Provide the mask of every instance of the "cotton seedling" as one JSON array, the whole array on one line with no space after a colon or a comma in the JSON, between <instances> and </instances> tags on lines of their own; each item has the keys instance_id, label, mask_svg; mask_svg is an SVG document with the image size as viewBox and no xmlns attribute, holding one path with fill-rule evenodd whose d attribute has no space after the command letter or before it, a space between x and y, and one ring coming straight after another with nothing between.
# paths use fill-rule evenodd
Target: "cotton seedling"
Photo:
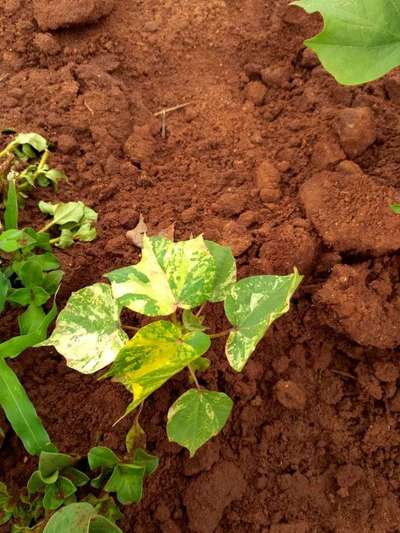
<instances>
[{"instance_id":1,"label":"cotton seedling","mask_svg":"<svg viewBox=\"0 0 400 533\"><path fill-rule=\"evenodd\" d=\"M209 349L213 339L227 337L225 353L231 367L236 371L241 371L274 320L288 311L291 298L303 278L295 271L292 275L282 276L261 275L237 280L235 260L230 249L199 237L180 242L174 242L161 236L151 237L144 236L141 261L137 264L119 269L105 275L111 284L97 283L73 293L64 309L59 315L53 335L41 346L53 346L65 357L69 367L86 374L95 373L109 366L102 379L109 377L125 385L134 397L125 414L134 411L155 391L176 374L187 368L193 386L178 399L169 409L167 429L169 439L186 447L192 457L199 448L222 429L228 420L232 407L232 400L223 392L207 390L200 385L196 374L207 368L209 362L204 356ZM206 302L214 303L223 302L226 316L231 325L226 331L210 334L204 325ZM130 339L125 330L132 331L132 326L123 327L120 322L120 314L123 307L147 317L162 317L142 327Z\"/></svg>"}]
</instances>

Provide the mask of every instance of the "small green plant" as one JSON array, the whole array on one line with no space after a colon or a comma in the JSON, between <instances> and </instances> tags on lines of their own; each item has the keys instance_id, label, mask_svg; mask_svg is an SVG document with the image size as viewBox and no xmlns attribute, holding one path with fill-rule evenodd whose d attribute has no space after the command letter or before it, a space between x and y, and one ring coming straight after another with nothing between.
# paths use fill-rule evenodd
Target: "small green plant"
<instances>
[{"instance_id":1,"label":"small green plant","mask_svg":"<svg viewBox=\"0 0 400 533\"><path fill-rule=\"evenodd\" d=\"M340 83L347 85L353 85L365 83L379 78L394 68L400 65L400 12L397 0L299 0L292 3L303 8L309 13L320 12L323 16L325 25L323 31L311 39L307 40L305 44L317 53L322 64Z\"/></svg>"},{"instance_id":2,"label":"small green plant","mask_svg":"<svg viewBox=\"0 0 400 533\"><path fill-rule=\"evenodd\" d=\"M46 187L51 184L57 189L59 181L66 178L65 174L58 170L49 167L48 162L50 153L48 141L40 135L35 133L19 133L0 153L0 185L4 197L7 190L8 181L15 181L16 193L19 200L25 199L30 191L38 186L41 187Z\"/></svg>"},{"instance_id":3,"label":"small green plant","mask_svg":"<svg viewBox=\"0 0 400 533\"><path fill-rule=\"evenodd\" d=\"M12 521L12 532L53 532L72 533L92 531L96 533L101 523L107 532L121 532L115 523L123 517L112 496L104 493L116 492L119 502L125 504L140 500L144 475L153 472L159 461L142 450L136 450L134 463L124 464L107 448L95 448L90 451L88 458L90 467L94 469L101 468L101 474L90 482L91 486L104 491L101 497L91 493L82 496L78 494L80 488L88 486L90 479L77 465L82 463L82 458L60 453L54 448L53 452L44 451L40 453L38 468L31 476L27 484L27 489L22 491L18 497L11 496L5 484L0 482L0 525ZM91 520L95 521L88 530L85 517L86 528L79 529L75 517L81 516L82 512L86 513L90 509ZM128 471L129 467L133 468L142 474L141 482ZM67 516L70 523L64 522Z\"/></svg>"},{"instance_id":4,"label":"small green plant","mask_svg":"<svg viewBox=\"0 0 400 533\"><path fill-rule=\"evenodd\" d=\"M144 236L141 263L117 270L106 275L111 284L97 283L73 293L64 309L59 315L54 332L41 346L53 346L67 359L67 365L83 373L90 374L111 366L102 378L110 377L126 386L133 393L133 400L126 410L126 415L142 405L146 398L176 374L187 368L191 382L195 385L176 400L169 410L167 429L169 439L187 448L192 456L206 442L220 431L228 420L232 407L232 400L223 392L205 390L199 383L196 373L206 369L209 362L204 356L210 347L212 339L227 336L225 353L231 367L240 372L273 321L288 311L291 297L303 278L296 272L287 276L254 276L237 281L235 261L230 249L199 237L176 243L165 238ZM226 316L231 325L226 331L208 335L203 312L207 303L224 302ZM138 328L120 325L120 313L124 307L148 317L165 317L144 326L130 339L125 331Z\"/></svg>"}]
</instances>

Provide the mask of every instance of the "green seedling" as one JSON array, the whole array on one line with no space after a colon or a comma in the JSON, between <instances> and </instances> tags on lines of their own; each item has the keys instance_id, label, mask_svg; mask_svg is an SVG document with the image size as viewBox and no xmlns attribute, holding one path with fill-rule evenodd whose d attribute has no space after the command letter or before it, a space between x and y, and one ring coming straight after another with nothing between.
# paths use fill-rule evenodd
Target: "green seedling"
<instances>
[{"instance_id":1,"label":"green seedling","mask_svg":"<svg viewBox=\"0 0 400 533\"><path fill-rule=\"evenodd\" d=\"M51 183L56 190L60 180L66 179L65 173L49 167L48 162L50 154L48 141L40 135L35 133L21 133L0 152L0 184L4 193L7 189L7 184L10 180L15 182L16 195L19 200L25 199L31 190L37 187L48 187Z\"/></svg>"},{"instance_id":2,"label":"green seedling","mask_svg":"<svg viewBox=\"0 0 400 533\"><path fill-rule=\"evenodd\" d=\"M75 202L61 203L53 204L41 201L38 208L44 213L52 217L52 220L47 223L41 231L46 233L56 226L60 232L59 236L51 239L50 242L60 248L68 248L76 241L88 242L93 240L97 237L96 230L94 225L97 221L97 213L92 209L88 207L81 201Z\"/></svg>"},{"instance_id":3,"label":"green seedling","mask_svg":"<svg viewBox=\"0 0 400 533\"><path fill-rule=\"evenodd\" d=\"M22 492L17 499L12 497L4 483L0 483L0 526L12 520L12 532L25 532L31 531L38 532L55 531L66 533L75 533L80 530L75 520L82 509L91 510L90 528L85 518L86 529L81 531L98 531L117 532L121 530L114 524L123 517L113 498L109 494L104 494L98 497L93 494L86 494L77 506L79 497L78 491L89 484L90 478L76 466L82 459L61 453L55 450L40 452L38 469L31 476L27 484L27 490ZM117 490L123 494L130 488L124 488L120 485ZM89 463L97 452L94 448L89 456ZM130 478L124 477L122 483L131 482ZM91 486L96 487L100 485L94 479ZM70 524L64 523L65 517L69 517ZM117 478L116 474L112 472L110 477ZM109 529L98 529L100 525ZM137 469L141 465L136 461ZM63 529L55 530L56 526ZM111 450L107 451L112 455Z\"/></svg>"},{"instance_id":4,"label":"green seedling","mask_svg":"<svg viewBox=\"0 0 400 533\"><path fill-rule=\"evenodd\" d=\"M87 502L80 502L71 504L63 508L52 516L42 533L122 533L122 531L109 519L99 514L94 506Z\"/></svg>"},{"instance_id":5,"label":"green seedling","mask_svg":"<svg viewBox=\"0 0 400 533\"><path fill-rule=\"evenodd\" d=\"M322 64L336 79L340 83L347 85L362 84L380 78L392 69L400 65L400 12L397 0L299 0L292 3L303 8L309 13L320 12L324 19L324 28L322 32L304 43L317 54Z\"/></svg>"},{"instance_id":6,"label":"green seedling","mask_svg":"<svg viewBox=\"0 0 400 533\"><path fill-rule=\"evenodd\" d=\"M192 456L206 442L220 431L228 420L232 407L232 401L225 393L205 390L198 381L196 373L205 370L209 363L203 356L208 350L214 338L227 337L225 353L229 363L235 371L241 371L274 320L288 311L291 297L303 278L296 272L287 276L258 276L237 280L235 261L230 249L199 237L176 243L165 238L144 236L141 263L117 270L106 275L111 284L97 283L72 294L64 310L60 313L53 334L41 346L54 346L66 359L68 366L88 375L112 365L102 378L110 377L126 386L133 395L133 400L126 410L126 415L143 404L144 400L176 374L187 368L193 386L181 396L169 410L167 430L169 439L187 448ZM207 302L223 302L230 327L225 331L209 335L205 326L203 311ZM148 317L170 317L156 320L138 330L131 339L126 332L136 328L120 326L120 313L124 307Z\"/></svg>"},{"instance_id":7,"label":"green seedling","mask_svg":"<svg viewBox=\"0 0 400 533\"><path fill-rule=\"evenodd\" d=\"M56 204L54 219L38 232L32 228L18 229L19 211L17 196L16 179L8 180L8 188L4 213L4 231L0 231L0 313L7 307L21 309L18 319L19 335L0 342L0 403L13 429L21 439L28 453L36 455L43 451L52 449L49 437L17 376L6 362L6 358L15 358L26 349L46 339L49 326L56 319L57 311L55 300L63 275L58 259L52 252L52 246L57 245L63 247L68 246L77 240L87 241L95 239L96 231L93 225L97 218L97 214L81 202L62 204ZM8 146L8 153L14 153L20 159L33 157L27 141L24 145L18 135L19 142L15 141ZM45 141L34 137L31 141L33 148L39 152ZM61 233L60 237L52 238L48 231L54 226L60 227ZM73 234L72 241L67 243L62 232L67 229Z\"/></svg>"},{"instance_id":8,"label":"green seedling","mask_svg":"<svg viewBox=\"0 0 400 533\"><path fill-rule=\"evenodd\" d=\"M92 487L103 490L108 493L115 493L118 500L122 505L126 505L137 503L141 500L143 493L143 485L145 478L153 473L157 468L159 463L158 458L139 448L134 451L130 459L128 456L121 460L116 454L106 447L96 447L91 449L88 455L88 461L91 469L99 472L97 477L91 481Z\"/></svg>"}]
</instances>

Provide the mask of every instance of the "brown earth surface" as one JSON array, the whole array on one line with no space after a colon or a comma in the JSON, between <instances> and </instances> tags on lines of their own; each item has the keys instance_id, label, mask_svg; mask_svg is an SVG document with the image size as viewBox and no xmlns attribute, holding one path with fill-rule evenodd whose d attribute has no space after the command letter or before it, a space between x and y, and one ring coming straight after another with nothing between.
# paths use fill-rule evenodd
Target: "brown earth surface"
<instances>
[{"instance_id":1,"label":"brown earth surface","mask_svg":"<svg viewBox=\"0 0 400 533\"><path fill-rule=\"evenodd\" d=\"M208 238L233 245L241 276L262 273L288 273L296 264L306 276L289 313L273 326L242 375L231 371L223 355L223 340L217 340L210 353L213 365L200 379L208 388L226 391L235 401L234 413L223 432L190 460L186 451L167 441L165 427L168 406L185 390L186 376L178 376L149 399L142 415L150 450L160 455L160 469L146 482L144 501L123 511L122 531L139 533L220 532L285 533L394 533L400 531L400 392L398 388L400 331L399 220L387 207L400 196L396 189L400 167L400 78L396 72L375 83L360 88L340 87L319 65L313 54L304 49L303 40L320 28L320 17L309 17L283 0L118 0L111 13L90 25L81 25L110 10L113 2L56 1L57 16L46 12L47 0L4 0L0 16L0 126L40 132L59 145L52 161L71 176L57 197L83 200L99 212L99 240L59 253L66 273L60 297L61 306L73 291L100 279L103 273L138 260L138 251L124 237L142 212L151 229L163 229L174 223L179 240L201 232ZM74 373L53 350L30 350L12 363L57 446L63 451L85 453L98 442L122 453L130 418L113 427L130 399L123 386ZM13 487L22 487L35 466L9 428L1 449L0 477ZM37 199L55 197L53 192L39 192L28 202L24 221L38 224ZM167 115L165 139L161 134L161 122L153 113L187 102L190 106ZM209 325L215 332L223 327L223 309L213 306ZM32 8L40 16L58 19L41 21L41 28L68 27L47 33L40 30ZM0 328L4 339L9 337L15 326L7 320Z\"/></svg>"}]
</instances>

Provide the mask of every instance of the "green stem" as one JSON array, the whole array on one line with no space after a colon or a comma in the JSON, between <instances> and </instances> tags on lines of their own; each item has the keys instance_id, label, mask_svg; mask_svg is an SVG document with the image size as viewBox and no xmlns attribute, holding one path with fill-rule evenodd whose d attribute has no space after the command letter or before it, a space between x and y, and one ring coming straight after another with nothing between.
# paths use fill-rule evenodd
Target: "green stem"
<instances>
[{"instance_id":1,"label":"green stem","mask_svg":"<svg viewBox=\"0 0 400 533\"><path fill-rule=\"evenodd\" d=\"M5 149L0 152L0 158L4 157L11 153L12 150L14 146L14 142L13 142L8 145L7 145Z\"/></svg>"},{"instance_id":2,"label":"green stem","mask_svg":"<svg viewBox=\"0 0 400 533\"><path fill-rule=\"evenodd\" d=\"M198 390L201 390L201 387L197 379L195 372L189 363L188 367L190 374Z\"/></svg>"},{"instance_id":3,"label":"green stem","mask_svg":"<svg viewBox=\"0 0 400 533\"><path fill-rule=\"evenodd\" d=\"M44 233L46 232L55 225L55 222L53 221L51 221L38 231L38 233ZM57 238L56 240L58 240Z\"/></svg>"},{"instance_id":4,"label":"green stem","mask_svg":"<svg viewBox=\"0 0 400 533\"><path fill-rule=\"evenodd\" d=\"M210 338L213 339L220 338L228 335L232 332L232 328L229 329L221 332L209 335Z\"/></svg>"}]
</instances>

